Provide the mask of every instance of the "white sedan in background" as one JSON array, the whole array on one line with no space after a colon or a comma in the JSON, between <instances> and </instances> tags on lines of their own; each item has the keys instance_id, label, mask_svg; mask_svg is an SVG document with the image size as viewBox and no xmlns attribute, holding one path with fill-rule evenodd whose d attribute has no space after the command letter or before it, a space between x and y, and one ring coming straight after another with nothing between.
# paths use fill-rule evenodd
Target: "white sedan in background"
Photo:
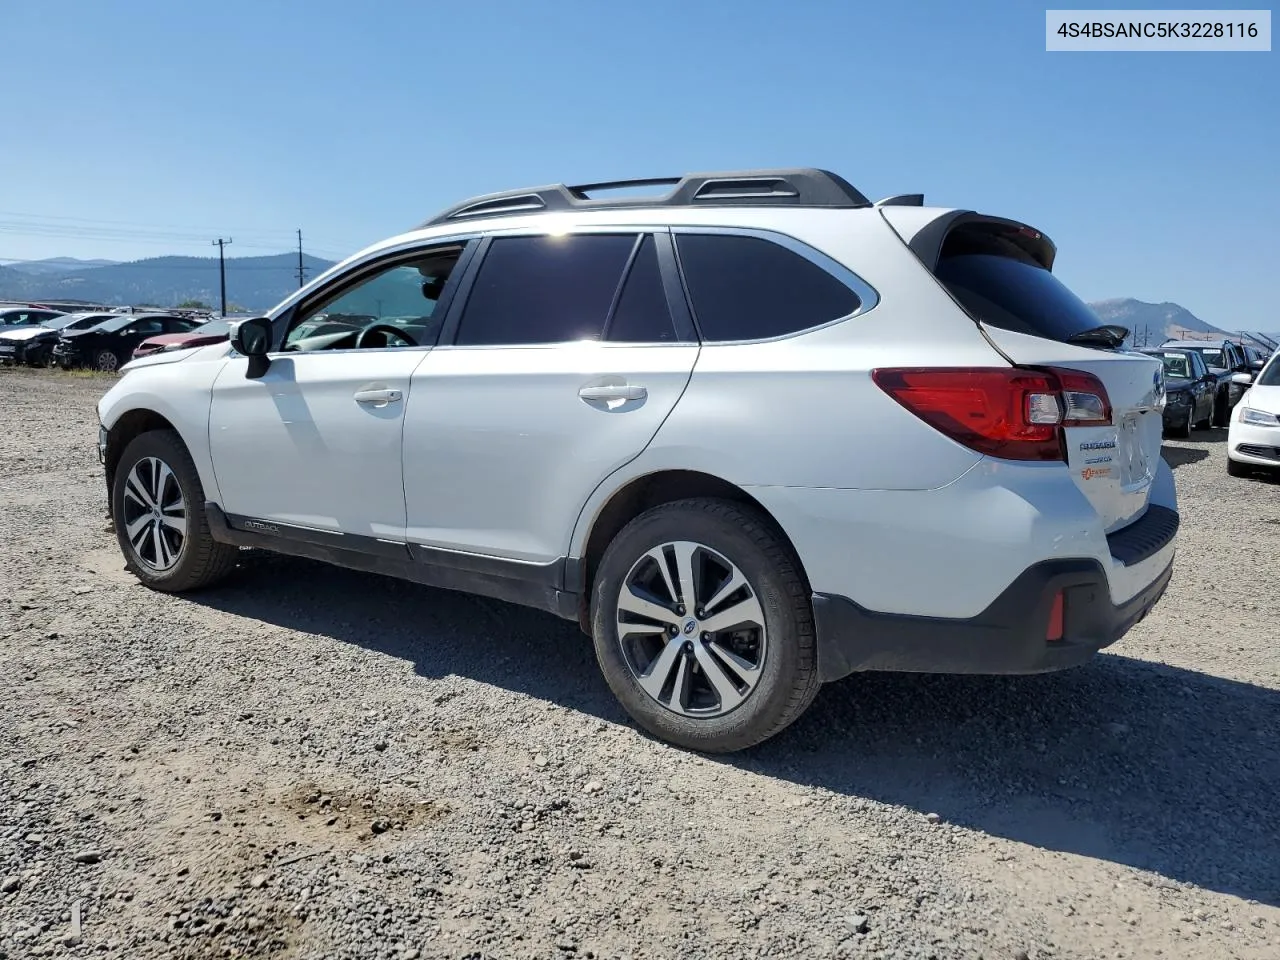
<instances>
[{"instance_id":1,"label":"white sedan in background","mask_svg":"<svg viewBox=\"0 0 1280 960\"><path fill-rule=\"evenodd\" d=\"M1274 474L1280 474L1280 352L1276 352L1253 379L1246 373L1235 374L1232 379L1249 387L1231 413L1227 445L1228 471L1231 476L1243 476L1260 469L1267 469Z\"/></svg>"}]
</instances>

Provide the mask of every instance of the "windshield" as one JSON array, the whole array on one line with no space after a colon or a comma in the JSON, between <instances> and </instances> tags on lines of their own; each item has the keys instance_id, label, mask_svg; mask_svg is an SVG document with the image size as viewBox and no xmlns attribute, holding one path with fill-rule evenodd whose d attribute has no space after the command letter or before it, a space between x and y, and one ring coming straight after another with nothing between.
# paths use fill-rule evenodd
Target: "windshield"
<instances>
[{"instance_id":1,"label":"windshield","mask_svg":"<svg viewBox=\"0 0 1280 960\"><path fill-rule=\"evenodd\" d=\"M1218 348L1195 348L1203 357L1207 365L1218 367L1225 367L1223 351Z\"/></svg>"},{"instance_id":2,"label":"windshield","mask_svg":"<svg viewBox=\"0 0 1280 960\"><path fill-rule=\"evenodd\" d=\"M1280 387L1280 353L1276 353L1259 374L1255 382L1257 386Z\"/></svg>"},{"instance_id":3,"label":"windshield","mask_svg":"<svg viewBox=\"0 0 1280 960\"><path fill-rule=\"evenodd\" d=\"M95 331L104 332L115 332L121 330L135 319L134 315L130 314L122 314L124 315L115 316L105 320L93 328Z\"/></svg>"},{"instance_id":4,"label":"windshield","mask_svg":"<svg viewBox=\"0 0 1280 960\"><path fill-rule=\"evenodd\" d=\"M71 315L62 315L44 320L41 325L46 328L54 330L59 330L77 323L87 321L89 318L83 315L69 314Z\"/></svg>"},{"instance_id":5,"label":"windshield","mask_svg":"<svg viewBox=\"0 0 1280 960\"><path fill-rule=\"evenodd\" d=\"M1103 322L1079 297L1011 240L985 232L958 230L947 239L935 271L937 278L975 319L1002 329L1065 342L1074 335L1098 328Z\"/></svg>"},{"instance_id":6,"label":"windshield","mask_svg":"<svg viewBox=\"0 0 1280 960\"><path fill-rule=\"evenodd\" d=\"M1192 378L1191 360L1187 354L1179 352L1154 352L1148 351L1149 355L1160 358L1164 367L1164 373L1167 378L1181 378L1188 379Z\"/></svg>"}]
</instances>

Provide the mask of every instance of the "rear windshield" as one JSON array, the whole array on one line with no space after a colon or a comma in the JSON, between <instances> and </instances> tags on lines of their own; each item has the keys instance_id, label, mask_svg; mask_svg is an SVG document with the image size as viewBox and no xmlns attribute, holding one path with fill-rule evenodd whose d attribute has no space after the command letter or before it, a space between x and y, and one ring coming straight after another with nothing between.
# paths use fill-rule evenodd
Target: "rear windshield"
<instances>
[{"instance_id":1,"label":"rear windshield","mask_svg":"<svg viewBox=\"0 0 1280 960\"><path fill-rule=\"evenodd\" d=\"M1196 349L1201 355L1208 366L1221 367L1226 367L1223 350L1220 348L1197 348L1190 349Z\"/></svg>"},{"instance_id":2,"label":"rear windshield","mask_svg":"<svg viewBox=\"0 0 1280 960\"><path fill-rule=\"evenodd\" d=\"M953 232L944 243L935 272L938 279L975 319L995 327L1064 342L1074 335L1100 327L1103 322L1087 305L1017 243L993 230L978 228L962 228Z\"/></svg>"},{"instance_id":3,"label":"rear windshield","mask_svg":"<svg viewBox=\"0 0 1280 960\"><path fill-rule=\"evenodd\" d=\"M1190 379L1193 374L1190 356L1180 352L1168 352L1158 353L1147 351L1148 355L1159 357L1163 364L1165 376L1171 378L1181 378Z\"/></svg>"}]
</instances>

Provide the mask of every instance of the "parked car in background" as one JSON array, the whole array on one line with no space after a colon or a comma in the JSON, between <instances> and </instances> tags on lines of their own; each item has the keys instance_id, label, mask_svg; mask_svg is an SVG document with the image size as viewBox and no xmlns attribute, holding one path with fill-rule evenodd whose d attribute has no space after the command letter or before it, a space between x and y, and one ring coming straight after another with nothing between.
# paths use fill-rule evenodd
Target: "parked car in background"
<instances>
[{"instance_id":1,"label":"parked car in background","mask_svg":"<svg viewBox=\"0 0 1280 960\"><path fill-rule=\"evenodd\" d=\"M43 367L50 365L52 349L62 331L87 329L118 315L101 311L58 315L37 325L0 329L0 363L25 364L29 366Z\"/></svg>"},{"instance_id":2,"label":"parked car in background","mask_svg":"<svg viewBox=\"0 0 1280 960\"><path fill-rule=\"evenodd\" d=\"M526 604L575 621L591 636L607 683L637 723L653 734L695 750L739 751L779 733L806 709L822 684L861 670L1026 674L1074 667L1118 640L1158 602L1172 576L1179 521L1174 475L1161 455L1162 362L1122 347L1128 330L1104 323L1051 272L1057 248L1039 229L1003 218L900 198L873 205L843 178L815 169L686 175L658 197L585 198L621 184L525 189L465 201L412 231L361 251L263 316L240 322L230 343L140 358L100 400L98 441L114 528L127 568L147 587L174 594L213 584L234 569L246 545Z\"/></svg>"},{"instance_id":3,"label":"parked car in background","mask_svg":"<svg viewBox=\"0 0 1280 960\"><path fill-rule=\"evenodd\" d=\"M1245 388L1232 381L1232 374L1243 372L1253 372L1240 346L1231 340L1177 340L1171 339L1160 345L1163 348L1178 348L1198 351L1211 372L1217 376L1219 382L1215 405L1214 425L1227 426L1231 409L1239 400Z\"/></svg>"},{"instance_id":4,"label":"parked car in background","mask_svg":"<svg viewBox=\"0 0 1280 960\"><path fill-rule=\"evenodd\" d=\"M167 333L148 338L140 343L133 352L132 359L137 359L159 351L189 348L216 343L228 339L232 318L209 320L184 333Z\"/></svg>"},{"instance_id":5,"label":"parked car in background","mask_svg":"<svg viewBox=\"0 0 1280 960\"><path fill-rule=\"evenodd\" d=\"M188 332L198 326L198 321L162 313L116 315L89 329L62 333L53 349L53 359L61 368L88 367L105 372L114 372L131 358L134 350L143 340L159 334Z\"/></svg>"},{"instance_id":6,"label":"parked car in background","mask_svg":"<svg viewBox=\"0 0 1280 960\"><path fill-rule=\"evenodd\" d=\"M1186 438L1191 436L1193 428L1208 429L1212 423L1220 379L1210 371L1198 351L1179 348L1150 348L1140 351L1162 361L1164 368L1166 403L1163 415L1164 430L1171 435Z\"/></svg>"},{"instance_id":7,"label":"parked car in background","mask_svg":"<svg viewBox=\"0 0 1280 960\"><path fill-rule=\"evenodd\" d=\"M46 320L62 315L60 311L44 308L20 306L0 309L0 330L7 330L13 328L38 325Z\"/></svg>"},{"instance_id":8,"label":"parked car in background","mask_svg":"<svg viewBox=\"0 0 1280 960\"><path fill-rule=\"evenodd\" d=\"M1236 373L1237 382L1247 389L1233 411L1228 429L1227 452L1227 470L1231 476L1243 476L1252 472L1265 471L1275 476L1280 474L1280 352L1276 352L1255 377L1245 373Z\"/></svg>"}]
</instances>

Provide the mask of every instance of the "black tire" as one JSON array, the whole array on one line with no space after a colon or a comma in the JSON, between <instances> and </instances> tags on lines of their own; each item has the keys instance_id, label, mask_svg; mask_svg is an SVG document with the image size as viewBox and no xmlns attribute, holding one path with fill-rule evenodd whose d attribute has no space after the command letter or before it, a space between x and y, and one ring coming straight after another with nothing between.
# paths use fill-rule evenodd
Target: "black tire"
<instances>
[{"instance_id":1,"label":"black tire","mask_svg":"<svg viewBox=\"0 0 1280 960\"><path fill-rule=\"evenodd\" d=\"M1196 429L1207 430L1212 428L1213 410L1211 406L1209 415L1208 415L1194 425Z\"/></svg>"},{"instance_id":2,"label":"black tire","mask_svg":"<svg viewBox=\"0 0 1280 960\"><path fill-rule=\"evenodd\" d=\"M1170 436L1181 439L1190 439L1192 435L1192 414L1189 412L1185 421L1181 426L1170 432Z\"/></svg>"},{"instance_id":3,"label":"black tire","mask_svg":"<svg viewBox=\"0 0 1280 960\"><path fill-rule=\"evenodd\" d=\"M1215 403L1213 418L1213 425L1219 427L1227 427L1230 415L1230 405L1227 393L1222 393L1217 396Z\"/></svg>"},{"instance_id":4,"label":"black tire","mask_svg":"<svg viewBox=\"0 0 1280 960\"><path fill-rule=\"evenodd\" d=\"M116 373L122 364L118 355L112 349L102 349L95 354L92 366L94 370L99 372Z\"/></svg>"},{"instance_id":5,"label":"black tire","mask_svg":"<svg viewBox=\"0 0 1280 960\"><path fill-rule=\"evenodd\" d=\"M177 433L169 429L142 433L127 445L116 468L111 489L112 522L127 567L144 585L159 591L175 593L208 587L225 577L236 565L238 554L236 547L215 541L210 534L203 488L191 456ZM156 569L143 558L128 540L125 487L135 466L146 458L154 458L170 468L185 503L187 532L175 563L166 570Z\"/></svg>"},{"instance_id":6,"label":"black tire","mask_svg":"<svg viewBox=\"0 0 1280 960\"><path fill-rule=\"evenodd\" d=\"M708 753L725 753L745 749L772 737L792 723L809 707L820 686L814 622L809 592L796 557L782 539L758 513L728 501L713 499L689 499L657 506L634 519L608 544L595 579L591 607L593 639L598 662L609 686L631 718L651 734L679 746ZM675 541L695 541L734 564L745 577L762 610L767 642L757 684L740 704L731 710L714 717L690 717L661 705L644 691L629 664L616 628L619 595L628 574L648 550Z\"/></svg>"}]
</instances>

